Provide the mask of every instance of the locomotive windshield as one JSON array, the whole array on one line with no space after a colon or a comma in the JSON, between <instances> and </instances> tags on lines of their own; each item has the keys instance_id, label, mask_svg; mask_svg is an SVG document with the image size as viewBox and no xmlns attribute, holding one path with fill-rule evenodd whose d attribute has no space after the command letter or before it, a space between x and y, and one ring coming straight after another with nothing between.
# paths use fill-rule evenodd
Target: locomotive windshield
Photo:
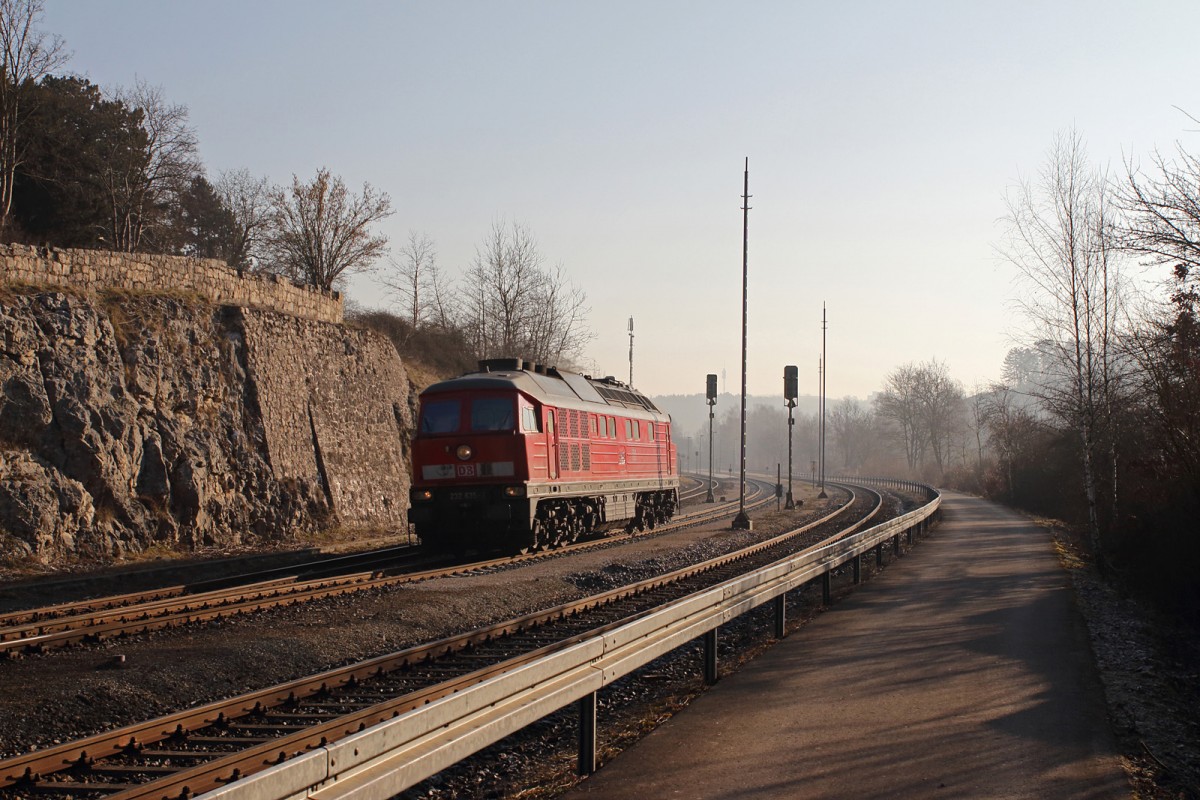
<instances>
[{"instance_id":1,"label":"locomotive windshield","mask_svg":"<svg viewBox=\"0 0 1200 800\"><path fill-rule=\"evenodd\" d=\"M514 404L512 396L506 397L477 397L472 400L471 411L471 430L475 432L510 431L514 429Z\"/></svg>"},{"instance_id":2,"label":"locomotive windshield","mask_svg":"<svg viewBox=\"0 0 1200 800\"><path fill-rule=\"evenodd\" d=\"M456 399L447 399L445 400L427 401L422 404L421 412L420 431L425 434L434 434L455 433L460 429L461 403Z\"/></svg>"}]
</instances>

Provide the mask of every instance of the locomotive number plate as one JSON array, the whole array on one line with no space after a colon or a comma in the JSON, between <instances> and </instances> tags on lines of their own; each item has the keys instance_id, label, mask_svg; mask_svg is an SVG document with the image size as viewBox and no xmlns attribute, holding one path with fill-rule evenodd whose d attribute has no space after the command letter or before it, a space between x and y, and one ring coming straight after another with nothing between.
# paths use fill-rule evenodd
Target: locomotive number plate
<instances>
[{"instance_id":1,"label":"locomotive number plate","mask_svg":"<svg viewBox=\"0 0 1200 800\"><path fill-rule=\"evenodd\" d=\"M482 499L482 493L475 490L453 490L448 493L449 499L453 502L470 502L477 501Z\"/></svg>"}]
</instances>

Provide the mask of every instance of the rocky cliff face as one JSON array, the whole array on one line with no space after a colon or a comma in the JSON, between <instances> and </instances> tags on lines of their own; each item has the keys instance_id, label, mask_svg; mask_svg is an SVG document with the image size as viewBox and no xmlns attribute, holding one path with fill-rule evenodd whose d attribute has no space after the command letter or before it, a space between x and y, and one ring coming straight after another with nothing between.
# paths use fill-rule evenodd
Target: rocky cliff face
<instances>
[{"instance_id":1,"label":"rocky cliff face","mask_svg":"<svg viewBox=\"0 0 1200 800\"><path fill-rule=\"evenodd\" d=\"M409 482L406 461L414 393L392 344L373 333L268 312L161 297L94 298L54 292L19 294L0 294L0 560L104 559L160 544L183 549L283 540L327 526L393 529L404 525Z\"/></svg>"}]
</instances>

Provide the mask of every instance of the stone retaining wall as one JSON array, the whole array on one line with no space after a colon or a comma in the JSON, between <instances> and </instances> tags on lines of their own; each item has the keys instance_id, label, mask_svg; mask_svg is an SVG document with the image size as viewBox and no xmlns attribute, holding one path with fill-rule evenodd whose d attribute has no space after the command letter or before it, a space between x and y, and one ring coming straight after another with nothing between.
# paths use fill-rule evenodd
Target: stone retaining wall
<instances>
[{"instance_id":1,"label":"stone retaining wall","mask_svg":"<svg viewBox=\"0 0 1200 800\"><path fill-rule=\"evenodd\" d=\"M343 322L343 303L339 294L298 286L278 276L259 277L241 274L220 260L162 255L35 247L26 245L0 245L0 285L22 284L43 287L66 287L93 292L108 289L164 294L195 293L216 304L258 308L321 322L338 323Z\"/></svg>"}]
</instances>

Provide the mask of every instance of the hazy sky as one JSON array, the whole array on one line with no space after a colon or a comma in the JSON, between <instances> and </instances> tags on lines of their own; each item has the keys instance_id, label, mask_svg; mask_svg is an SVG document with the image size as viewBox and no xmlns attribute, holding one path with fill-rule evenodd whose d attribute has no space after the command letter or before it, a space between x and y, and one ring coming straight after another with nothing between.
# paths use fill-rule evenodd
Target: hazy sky
<instances>
[{"instance_id":1,"label":"hazy sky","mask_svg":"<svg viewBox=\"0 0 1200 800\"><path fill-rule=\"evenodd\" d=\"M1019 325L1010 308L1014 274L993 249L1002 240L1006 190L1022 176L1037 173L1055 131L1075 125L1097 161L1119 169L1123 158L1183 142L1200 148L1197 126L1173 105L1200 116L1200 2L650 2L319 2L243 0L48 0L44 29L62 35L74 55L69 68L103 86L131 85L137 77L161 86L168 101L187 104L209 174L241 166L278 184L327 166L357 191L365 180L390 194L396 213L382 227L397 245L413 229L436 240L441 268L457 275L495 221L518 221L531 228L549 265L558 264L588 295L595 338L584 363L599 374L628 375L626 319L636 317L634 385L652 394L702 392L705 373L727 370L729 391L739 388L743 158L751 159L749 391L780 395L784 364L800 365L801 393L815 393L822 301L828 303L828 394L867 396L896 365L938 358L967 386L993 379ZM388 300L375 282L355 278L348 293L363 306L382 306Z\"/></svg>"}]
</instances>

